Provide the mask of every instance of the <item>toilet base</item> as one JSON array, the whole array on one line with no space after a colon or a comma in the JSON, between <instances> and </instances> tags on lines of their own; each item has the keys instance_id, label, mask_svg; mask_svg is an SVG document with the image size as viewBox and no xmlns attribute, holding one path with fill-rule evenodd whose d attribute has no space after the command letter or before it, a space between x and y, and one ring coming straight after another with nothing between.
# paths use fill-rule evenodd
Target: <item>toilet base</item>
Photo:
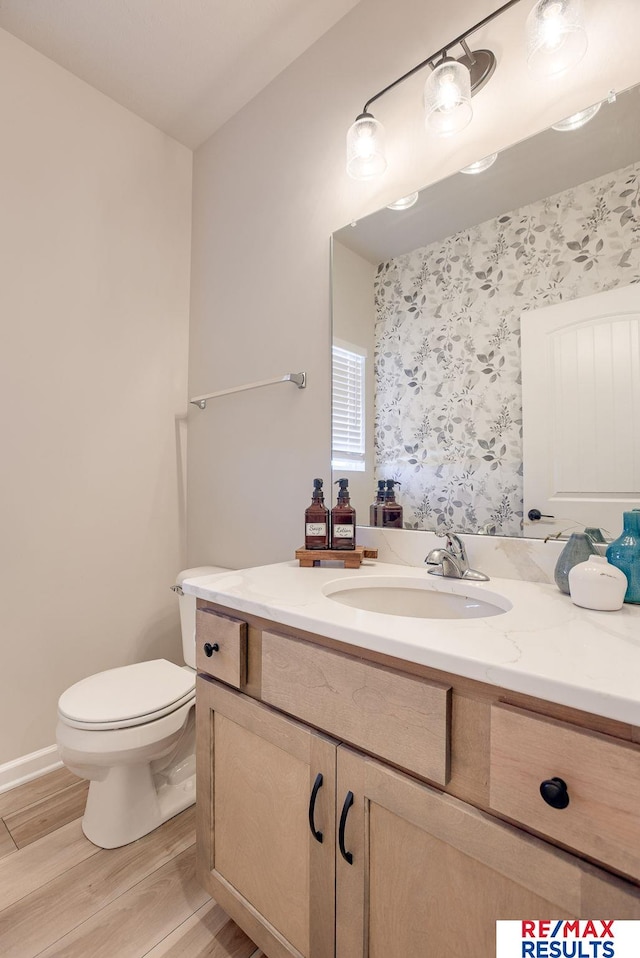
<instances>
[{"instance_id":1,"label":"toilet base","mask_svg":"<svg viewBox=\"0 0 640 958\"><path fill-rule=\"evenodd\" d=\"M82 830L89 840L100 847L110 849L128 844L144 836L195 802L195 773L180 776L177 781L162 775L154 775L149 765L130 766L112 766L103 780L92 780L90 784L85 813L82 822Z\"/></svg>"},{"instance_id":2,"label":"toilet base","mask_svg":"<svg viewBox=\"0 0 640 958\"><path fill-rule=\"evenodd\" d=\"M83 832L90 841L102 848L116 848L136 841L195 802L195 708L193 700L169 714L142 725L112 730L95 730L78 729L59 721L56 734L60 755L64 763L73 773L90 781L85 814L82 823Z\"/></svg>"}]
</instances>

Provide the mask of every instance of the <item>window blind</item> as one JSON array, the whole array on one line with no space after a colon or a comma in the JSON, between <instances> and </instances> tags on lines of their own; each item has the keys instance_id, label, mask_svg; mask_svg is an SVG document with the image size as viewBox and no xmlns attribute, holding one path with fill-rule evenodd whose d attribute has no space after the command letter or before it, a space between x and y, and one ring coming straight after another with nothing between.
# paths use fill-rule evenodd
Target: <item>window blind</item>
<instances>
[{"instance_id":1,"label":"window blind","mask_svg":"<svg viewBox=\"0 0 640 958\"><path fill-rule=\"evenodd\" d=\"M366 353L355 346L338 345L334 344L332 348L332 468L361 471L365 468L364 381Z\"/></svg>"}]
</instances>

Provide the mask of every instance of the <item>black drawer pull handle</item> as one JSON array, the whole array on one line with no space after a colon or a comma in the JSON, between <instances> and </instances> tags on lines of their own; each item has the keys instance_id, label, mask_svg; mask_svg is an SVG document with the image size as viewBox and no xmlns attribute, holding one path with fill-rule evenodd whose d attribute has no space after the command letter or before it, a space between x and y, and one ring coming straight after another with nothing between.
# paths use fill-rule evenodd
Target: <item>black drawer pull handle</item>
<instances>
[{"instance_id":1,"label":"black drawer pull handle","mask_svg":"<svg viewBox=\"0 0 640 958\"><path fill-rule=\"evenodd\" d=\"M320 771L317 775L311 792L309 806L309 823L312 835L319 843L323 843L323 834L320 830L316 829L314 820L315 806L318 792L323 783L323 776Z\"/></svg>"},{"instance_id":2,"label":"black drawer pull handle","mask_svg":"<svg viewBox=\"0 0 640 958\"><path fill-rule=\"evenodd\" d=\"M348 864L353 864L353 853L346 851L344 840L346 823L349 810L354 802L354 796L352 791L348 791L342 808L339 826L339 848L342 856Z\"/></svg>"},{"instance_id":3,"label":"black drawer pull handle","mask_svg":"<svg viewBox=\"0 0 640 958\"><path fill-rule=\"evenodd\" d=\"M210 644L208 642L204 644L203 649L207 657L211 657L213 653L219 651L219 643Z\"/></svg>"},{"instance_id":4,"label":"black drawer pull handle","mask_svg":"<svg viewBox=\"0 0 640 958\"><path fill-rule=\"evenodd\" d=\"M562 809L566 808L569 804L570 800L566 783L561 778L556 777L543 781L540 786L540 793L544 801L553 808Z\"/></svg>"}]
</instances>

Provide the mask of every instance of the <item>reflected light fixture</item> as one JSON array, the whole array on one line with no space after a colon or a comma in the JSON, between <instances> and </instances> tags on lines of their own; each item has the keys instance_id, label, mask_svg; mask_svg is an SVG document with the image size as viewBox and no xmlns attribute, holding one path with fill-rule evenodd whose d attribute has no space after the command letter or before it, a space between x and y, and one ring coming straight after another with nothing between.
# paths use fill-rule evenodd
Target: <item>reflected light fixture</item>
<instances>
[{"instance_id":1,"label":"reflected light fixture","mask_svg":"<svg viewBox=\"0 0 640 958\"><path fill-rule=\"evenodd\" d=\"M461 168L459 172L466 174L478 174L490 168L494 164L498 157L498 153L493 153L465 167Z\"/></svg>"},{"instance_id":2,"label":"reflected light fixture","mask_svg":"<svg viewBox=\"0 0 640 958\"><path fill-rule=\"evenodd\" d=\"M570 132L578 129L584 126L592 119L593 119L600 109L602 103L597 103L558 122L552 125L552 129L561 132Z\"/></svg>"},{"instance_id":3,"label":"reflected light fixture","mask_svg":"<svg viewBox=\"0 0 640 958\"><path fill-rule=\"evenodd\" d=\"M522 0L510 0L388 85L368 100L347 133L347 172L353 179L368 180L384 172L387 167L384 143L384 128L370 111L371 105L401 83L428 66L431 70L424 87L425 123L427 130L441 136L450 136L464 129L473 117L471 98L485 86L496 68L496 56L488 49L471 50L466 42L469 37ZM527 20L527 57L529 65L533 70L549 73L562 72L582 58L588 44L582 16L582 0L537 0ZM450 53L459 46L463 54L454 58ZM470 168L464 172L481 172Z\"/></svg>"},{"instance_id":4,"label":"reflected light fixture","mask_svg":"<svg viewBox=\"0 0 640 958\"><path fill-rule=\"evenodd\" d=\"M538 0L527 19L527 59L529 68L536 74L547 76L558 75L580 62L586 52L588 41L584 23L584 16L582 0Z\"/></svg>"},{"instance_id":5,"label":"reflected light fixture","mask_svg":"<svg viewBox=\"0 0 640 958\"><path fill-rule=\"evenodd\" d=\"M415 205L418 199L418 192L414 192L412 193L400 198L392 203L387 205L387 208L391 210L398 211L405 210Z\"/></svg>"}]
</instances>

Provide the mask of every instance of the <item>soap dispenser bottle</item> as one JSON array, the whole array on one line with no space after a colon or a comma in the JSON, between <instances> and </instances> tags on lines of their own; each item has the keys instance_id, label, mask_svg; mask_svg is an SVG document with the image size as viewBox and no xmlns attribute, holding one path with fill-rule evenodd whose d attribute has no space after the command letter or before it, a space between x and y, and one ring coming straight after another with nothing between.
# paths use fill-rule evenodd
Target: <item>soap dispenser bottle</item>
<instances>
[{"instance_id":1,"label":"soap dispenser bottle","mask_svg":"<svg viewBox=\"0 0 640 958\"><path fill-rule=\"evenodd\" d=\"M394 487L401 484L398 480L388 479L386 482L386 489L384 495L384 504L382 510L382 526L385 528L403 528L403 509L401 505L396 502Z\"/></svg>"},{"instance_id":2,"label":"soap dispenser bottle","mask_svg":"<svg viewBox=\"0 0 640 958\"><path fill-rule=\"evenodd\" d=\"M348 488L348 481L345 477L336 481L339 486L337 503L331 511L331 548L337 550L355 550L356 526L356 516L355 509L351 506Z\"/></svg>"},{"instance_id":3,"label":"soap dispenser bottle","mask_svg":"<svg viewBox=\"0 0 640 958\"><path fill-rule=\"evenodd\" d=\"M314 486L311 503L305 512L305 549L312 550L329 549L329 511L324 504L323 485L323 480L318 478L313 481Z\"/></svg>"},{"instance_id":4,"label":"soap dispenser bottle","mask_svg":"<svg viewBox=\"0 0 640 958\"><path fill-rule=\"evenodd\" d=\"M385 480L383 479L377 481L377 490L376 497L370 508L370 526L377 527L382 525L382 509L384 504Z\"/></svg>"}]
</instances>

